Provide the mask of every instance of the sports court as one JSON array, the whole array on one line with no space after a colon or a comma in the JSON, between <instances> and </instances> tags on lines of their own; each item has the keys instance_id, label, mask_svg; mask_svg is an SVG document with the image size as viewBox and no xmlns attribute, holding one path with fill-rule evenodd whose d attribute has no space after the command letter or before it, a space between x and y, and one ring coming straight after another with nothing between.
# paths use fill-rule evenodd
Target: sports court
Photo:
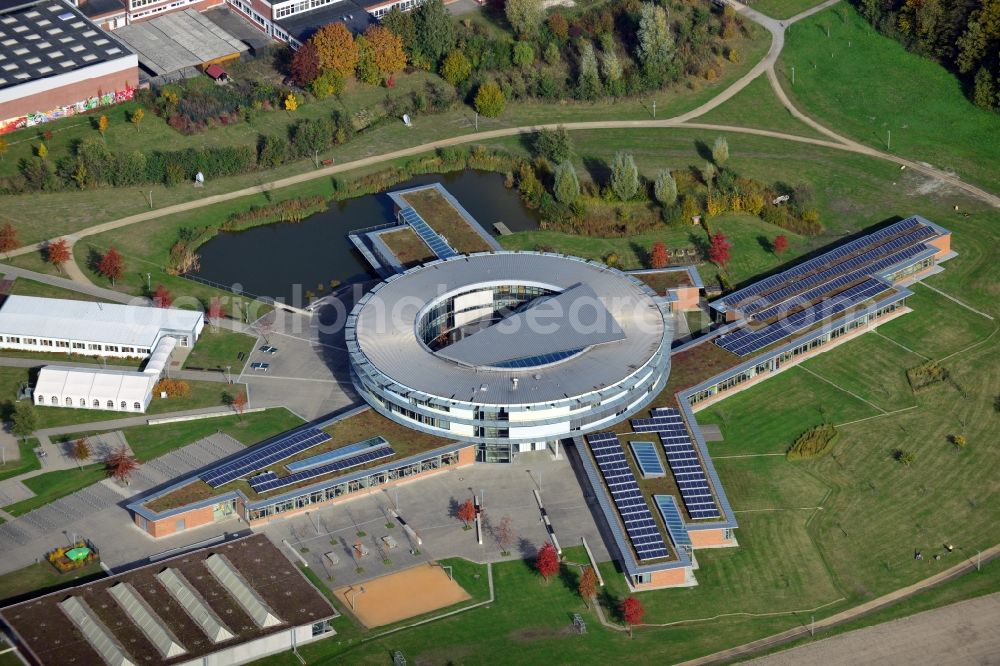
<instances>
[{"instance_id":1,"label":"sports court","mask_svg":"<svg viewBox=\"0 0 1000 666\"><path fill-rule=\"evenodd\" d=\"M362 583L334 590L335 596L368 628L389 624L471 599L470 595L457 583L450 579L448 573L437 564L427 563Z\"/></svg>"}]
</instances>

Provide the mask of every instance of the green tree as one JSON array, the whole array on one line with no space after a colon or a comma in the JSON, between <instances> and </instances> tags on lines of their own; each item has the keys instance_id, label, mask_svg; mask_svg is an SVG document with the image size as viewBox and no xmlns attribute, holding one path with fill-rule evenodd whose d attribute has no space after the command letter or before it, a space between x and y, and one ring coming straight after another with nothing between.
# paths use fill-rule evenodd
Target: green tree
<instances>
[{"instance_id":1,"label":"green tree","mask_svg":"<svg viewBox=\"0 0 1000 666\"><path fill-rule=\"evenodd\" d=\"M345 88L346 83L344 78L335 70L326 70L316 77L309 86L310 90L317 99L324 99L332 95L340 95Z\"/></svg>"},{"instance_id":2,"label":"green tree","mask_svg":"<svg viewBox=\"0 0 1000 666\"><path fill-rule=\"evenodd\" d=\"M489 82L480 86L475 97L474 104L477 111L483 116L492 118L499 117L503 112L505 105L505 98L503 93L498 84L494 82Z\"/></svg>"},{"instance_id":3,"label":"green tree","mask_svg":"<svg viewBox=\"0 0 1000 666\"><path fill-rule=\"evenodd\" d=\"M517 41L514 47L513 54L513 62L519 67L524 70L530 69L534 63L535 59L535 51L533 46L530 42L522 41Z\"/></svg>"},{"instance_id":4,"label":"green tree","mask_svg":"<svg viewBox=\"0 0 1000 666\"><path fill-rule=\"evenodd\" d=\"M388 13L381 18L381 24L390 30L399 37L402 42L403 48L408 58L412 60L417 43L416 29L412 12L404 12L400 10L398 6L394 6Z\"/></svg>"},{"instance_id":5,"label":"green tree","mask_svg":"<svg viewBox=\"0 0 1000 666\"><path fill-rule=\"evenodd\" d=\"M332 140L333 128L332 123L325 119L307 119L296 124L292 130L292 142L298 154L313 156L319 151L329 146Z\"/></svg>"},{"instance_id":6,"label":"green tree","mask_svg":"<svg viewBox=\"0 0 1000 666\"><path fill-rule=\"evenodd\" d=\"M455 43L455 29L451 16L444 7L442 0L427 0L414 11L414 20L417 43L420 52L435 65L452 49Z\"/></svg>"},{"instance_id":7,"label":"green tree","mask_svg":"<svg viewBox=\"0 0 1000 666\"><path fill-rule=\"evenodd\" d=\"M37 416L32 403L25 401L18 401L15 406L12 417L11 433L20 438L25 438L31 435L38 427L37 420Z\"/></svg>"},{"instance_id":8,"label":"green tree","mask_svg":"<svg viewBox=\"0 0 1000 666\"><path fill-rule=\"evenodd\" d=\"M558 201L567 205L573 204L580 197L580 185L574 166L567 160L560 163L555 170L553 192L555 197Z\"/></svg>"},{"instance_id":9,"label":"green tree","mask_svg":"<svg viewBox=\"0 0 1000 666\"><path fill-rule=\"evenodd\" d=\"M604 92L599 75L596 55L593 46L588 40L580 44L580 59L577 95L582 100L594 100L602 96Z\"/></svg>"},{"instance_id":10,"label":"green tree","mask_svg":"<svg viewBox=\"0 0 1000 666\"><path fill-rule=\"evenodd\" d=\"M993 109L997 104L997 92L993 77L985 67L980 67L974 79L973 101L976 105L986 109Z\"/></svg>"},{"instance_id":11,"label":"green tree","mask_svg":"<svg viewBox=\"0 0 1000 666\"><path fill-rule=\"evenodd\" d=\"M549 42L544 51L543 56L545 61L550 65L555 65L561 62L561 54L558 45L554 42Z\"/></svg>"},{"instance_id":12,"label":"green tree","mask_svg":"<svg viewBox=\"0 0 1000 666\"><path fill-rule=\"evenodd\" d=\"M571 159L574 153L574 149L571 137L565 127L559 126L554 130L542 129L537 134L533 146L536 156L544 157L553 163L558 164Z\"/></svg>"},{"instance_id":13,"label":"green tree","mask_svg":"<svg viewBox=\"0 0 1000 666\"><path fill-rule=\"evenodd\" d=\"M639 28L637 35L638 41L637 56L647 75L661 82L672 62L674 53L674 40L668 24L666 12L663 7L649 3L643 3L640 10Z\"/></svg>"},{"instance_id":14,"label":"green tree","mask_svg":"<svg viewBox=\"0 0 1000 666\"><path fill-rule=\"evenodd\" d=\"M601 50L601 72L604 78L605 85L609 94L614 97L621 97L624 93L623 67L617 53L612 46Z\"/></svg>"},{"instance_id":15,"label":"green tree","mask_svg":"<svg viewBox=\"0 0 1000 666\"><path fill-rule=\"evenodd\" d=\"M639 188L639 179L638 170L632 154L624 151L617 151L614 156L611 165L611 176L610 185L612 190L621 201L629 201L635 197Z\"/></svg>"},{"instance_id":16,"label":"green tree","mask_svg":"<svg viewBox=\"0 0 1000 666\"><path fill-rule=\"evenodd\" d=\"M265 135L260 142L258 152L258 164L265 168L271 168L279 165L285 160L287 144L285 140L275 135Z\"/></svg>"},{"instance_id":17,"label":"green tree","mask_svg":"<svg viewBox=\"0 0 1000 666\"><path fill-rule=\"evenodd\" d=\"M363 35L359 35L355 41L358 48L358 57L356 69L356 75L359 81L371 85L377 85L380 80L380 73L375 58L375 54L367 38Z\"/></svg>"},{"instance_id":18,"label":"green tree","mask_svg":"<svg viewBox=\"0 0 1000 666\"><path fill-rule=\"evenodd\" d=\"M712 148L712 156L715 164L720 167L724 165L729 160L729 148L727 139L724 137L717 137Z\"/></svg>"},{"instance_id":19,"label":"green tree","mask_svg":"<svg viewBox=\"0 0 1000 666\"><path fill-rule=\"evenodd\" d=\"M505 14L508 21L518 36L531 36L536 33L544 18L544 9L540 0L505 0Z\"/></svg>"},{"instance_id":20,"label":"green tree","mask_svg":"<svg viewBox=\"0 0 1000 666\"><path fill-rule=\"evenodd\" d=\"M657 201L664 207L671 207L676 203L677 197L677 186L676 182L668 170L660 170L657 174L654 184L654 195Z\"/></svg>"},{"instance_id":21,"label":"green tree","mask_svg":"<svg viewBox=\"0 0 1000 666\"><path fill-rule=\"evenodd\" d=\"M471 64L463 51L459 49L455 49L450 51L444 60L441 69L441 76L452 85L456 86L460 83L468 78L471 73L472 68Z\"/></svg>"}]
</instances>

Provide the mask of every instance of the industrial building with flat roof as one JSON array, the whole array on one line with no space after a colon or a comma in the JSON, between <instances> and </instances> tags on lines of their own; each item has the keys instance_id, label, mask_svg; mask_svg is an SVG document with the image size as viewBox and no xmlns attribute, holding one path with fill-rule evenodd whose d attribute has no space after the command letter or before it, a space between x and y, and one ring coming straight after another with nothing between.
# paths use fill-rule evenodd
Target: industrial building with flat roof
<instances>
[{"instance_id":1,"label":"industrial building with flat roof","mask_svg":"<svg viewBox=\"0 0 1000 666\"><path fill-rule=\"evenodd\" d=\"M0 133L81 112L131 98L133 89L138 85L137 58L124 44L95 25L76 8L59 0L38 0L31 2L0 0Z\"/></svg>"},{"instance_id":2,"label":"industrial building with flat roof","mask_svg":"<svg viewBox=\"0 0 1000 666\"><path fill-rule=\"evenodd\" d=\"M329 602L265 536L258 534L172 557L142 567L3 608L0 615L15 648L30 663L52 666L71 664L126 666L134 664L190 665L201 664L235 665L252 661L335 635L329 620L339 615Z\"/></svg>"}]
</instances>

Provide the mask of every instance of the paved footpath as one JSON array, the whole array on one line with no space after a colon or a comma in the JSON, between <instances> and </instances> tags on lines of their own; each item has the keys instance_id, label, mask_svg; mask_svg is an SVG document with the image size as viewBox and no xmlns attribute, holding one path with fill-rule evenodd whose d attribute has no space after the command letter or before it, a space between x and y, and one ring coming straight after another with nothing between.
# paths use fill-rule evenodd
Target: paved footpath
<instances>
[{"instance_id":1,"label":"paved footpath","mask_svg":"<svg viewBox=\"0 0 1000 666\"><path fill-rule=\"evenodd\" d=\"M828 666L850 666L898 664L1000 664L1000 592L917 614L890 622L854 631L748 662L756 666L803 666L817 664Z\"/></svg>"}]
</instances>

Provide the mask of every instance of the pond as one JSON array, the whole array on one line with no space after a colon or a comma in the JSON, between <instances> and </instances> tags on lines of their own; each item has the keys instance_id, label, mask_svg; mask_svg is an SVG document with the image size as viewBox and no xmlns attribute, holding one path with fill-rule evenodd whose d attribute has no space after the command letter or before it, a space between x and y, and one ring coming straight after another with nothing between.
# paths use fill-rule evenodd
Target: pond
<instances>
[{"instance_id":1,"label":"pond","mask_svg":"<svg viewBox=\"0 0 1000 666\"><path fill-rule=\"evenodd\" d=\"M257 227L245 231L221 233L199 249L201 267L198 276L227 286L239 284L243 290L252 294L284 299L290 304L302 304L304 292L324 285L323 293L328 291L331 279L346 283L377 277L347 237L351 231L390 222L393 215L393 203L384 193L332 203L329 209L297 223L279 223ZM524 206L517 191L504 187L504 176L498 173L467 170L445 174L429 174L416 177L392 187L389 191L440 182L490 234L494 234L493 223L503 221L513 232L538 228L538 217Z\"/></svg>"}]
</instances>

